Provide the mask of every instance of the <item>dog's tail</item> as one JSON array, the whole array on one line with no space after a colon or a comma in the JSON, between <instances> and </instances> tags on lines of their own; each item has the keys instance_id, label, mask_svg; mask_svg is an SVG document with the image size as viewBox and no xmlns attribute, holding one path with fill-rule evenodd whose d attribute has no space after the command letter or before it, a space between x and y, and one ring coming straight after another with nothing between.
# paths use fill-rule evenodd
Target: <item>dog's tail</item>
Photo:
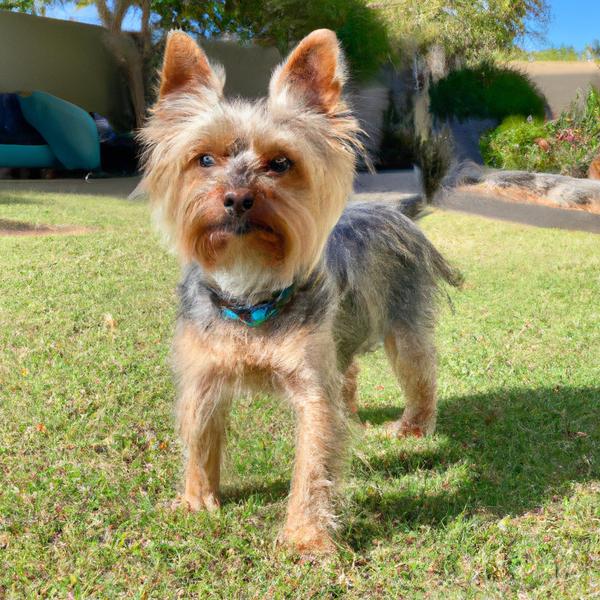
<instances>
[{"instance_id":1,"label":"dog's tail","mask_svg":"<svg viewBox=\"0 0 600 600\"><path fill-rule=\"evenodd\" d=\"M456 268L451 265L433 245L431 245L430 252L430 259L433 270L436 276L444 281L451 286L459 288L464 284L464 275Z\"/></svg>"},{"instance_id":2,"label":"dog's tail","mask_svg":"<svg viewBox=\"0 0 600 600\"><path fill-rule=\"evenodd\" d=\"M446 130L433 135L426 139L420 138L414 143L414 151L416 163L413 167L419 190L418 194L403 199L400 204L403 214L415 221L426 214L428 205L434 205L436 195L445 184L448 174L451 170L452 152L452 144L450 136Z\"/></svg>"},{"instance_id":3,"label":"dog's tail","mask_svg":"<svg viewBox=\"0 0 600 600\"><path fill-rule=\"evenodd\" d=\"M420 194L403 199L400 203L402 212L412 220L416 220L425 215L428 207L435 204L437 195L456 185L454 180L458 178L462 179L466 176L464 165L460 163L452 164L452 142L448 131L444 131L439 134L433 135L427 140L419 140L415 145L415 152L417 163L414 167L414 175L418 182ZM464 277L462 273L450 264L434 246L430 244L429 253L429 259L434 275L448 284L455 287L461 287L464 281Z\"/></svg>"}]
</instances>

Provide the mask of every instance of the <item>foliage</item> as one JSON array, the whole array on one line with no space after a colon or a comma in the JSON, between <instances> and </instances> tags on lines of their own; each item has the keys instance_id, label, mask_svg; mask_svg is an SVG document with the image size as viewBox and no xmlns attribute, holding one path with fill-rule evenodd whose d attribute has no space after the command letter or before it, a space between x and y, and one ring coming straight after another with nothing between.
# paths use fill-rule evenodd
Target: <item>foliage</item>
<instances>
[{"instance_id":1,"label":"foliage","mask_svg":"<svg viewBox=\"0 0 600 600\"><path fill-rule=\"evenodd\" d=\"M0 598L348 598L590 598L598 588L598 514L600 466L597 353L599 344L597 275L600 269L596 235L534 228L446 212L433 214L420 221L430 238L468 276L465 289L451 294L455 310L443 309L437 336L440 350L438 431L431 439L389 440L382 434L383 422L399 415L403 398L380 350L363 358L359 382L361 418L371 424L357 433L343 496L339 554L326 562L303 560L273 544L284 517L293 455L294 426L281 400L261 395L234 402L224 474L224 503L218 515L169 511L181 477L181 453L172 419L173 386L168 357L176 309L175 288L180 268L152 234L145 203L106 197L2 191L2 218L93 227L86 235L0 238Z\"/></svg>"},{"instance_id":2,"label":"foliage","mask_svg":"<svg viewBox=\"0 0 600 600\"><path fill-rule=\"evenodd\" d=\"M499 67L489 63L484 63L474 67L466 67L452 72L446 77L430 85L430 110L433 115L441 119L449 119L453 117L463 120L467 118L492 118L501 120L511 115L517 115L543 117L545 110L545 100L534 84L524 73L509 67Z\"/></svg>"},{"instance_id":3,"label":"foliage","mask_svg":"<svg viewBox=\"0 0 600 600\"><path fill-rule=\"evenodd\" d=\"M586 97L575 102L569 110L562 113L558 119L545 123L514 117L508 119L495 130L483 137L480 144L485 163L490 166L499 168L559 173L576 177L586 177L591 162L600 152L600 92L591 87Z\"/></svg>"},{"instance_id":4,"label":"foliage","mask_svg":"<svg viewBox=\"0 0 600 600\"><path fill-rule=\"evenodd\" d=\"M375 162L378 169L401 169L412 168L416 161L415 144L416 135L414 129L414 116L410 108L411 100L409 99L400 109L396 106L393 95L390 90L388 98L388 105L383 114L381 130L381 138L378 150L375 158Z\"/></svg>"},{"instance_id":5,"label":"foliage","mask_svg":"<svg viewBox=\"0 0 600 600\"><path fill-rule=\"evenodd\" d=\"M576 61L581 59L581 55L577 52L573 46L562 45L562 46L549 48L531 52L529 54L531 59L541 61Z\"/></svg>"},{"instance_id":6,"label":"foliage","mask_svg":"<svg viewBox=\"0 0 600 600\"><path fill-rule=\"evenodd\" d=\"M564 61L568 62L577 61L584 59L582 53L577 52L573 46L562 45L562 46L546 48L545 49L528 51L519 47L515 47L498 55L501 60L543 61Z\"/></svg>"},{"instance_id":7,"label":"foliage","mask_svg":"<svg viewBox=\"0 0 600 600\"><path fill-rule=\"evenodd\" d=\"M459 55L469 60L479 60L491 56L494 52L511 47L515 40L529 33L536 33L530 28L537 23L543 28L548 18L548 0L488 0L484 2L465 1L449 3L445 0L373 0L369 5L379 10L386 20L391 31L396 39L410 46L415 45L422 51L434 44L441 44L450 55Z\"/></svg>"},{"instance_id":8,"label":"foliage","mask_svg":"<svg viewBox=\"0 0 600 600\"><path fill-rule=\"evenodd\" d=\"M243 38L274 45L283 53L287 53L293 45L312 30L320 28L328 28L336 31L346 54L352 75L359 79L364 79L374 74L388 55L390 50L385 24L376 11L369 8L363 0L226 0L224 13L228 28L234 31Z\"/></svg>"},{"instance_id":9,"label":"foliage","mask_svg":"<svg viewBox=\"0 0 600 600\"><path fill-rule=\"evenodd\" d=\"M595 39L592 43L587 46L584 53L585 58L593 60L598 64L600 60L600 39Z\"/></svg>"},{"instance_id":10,"label":"foliage","mask_svg":"<svg viewBox=\"0 0 600 600\"><path fill-rule=\"evenodd\" d=\"M210 37L223 31L225 22L225 0L206 0L190 2L189 0L151 0L153 26L155 30L163 33L172 29L181 29L191 34L204 37Z\"/></svg>"},{"instance_id":11,"label":"foliage","mask_svg":"<svg viewBox=\"0 0 600 600\"><path fill-rule=\"evenodd\" d=\"M44 6L39 7L39 3L34 0L0 0L0 10L5 10L9 11L22 12L30 14L44 14Z\"/></svg>"}]
</instances>

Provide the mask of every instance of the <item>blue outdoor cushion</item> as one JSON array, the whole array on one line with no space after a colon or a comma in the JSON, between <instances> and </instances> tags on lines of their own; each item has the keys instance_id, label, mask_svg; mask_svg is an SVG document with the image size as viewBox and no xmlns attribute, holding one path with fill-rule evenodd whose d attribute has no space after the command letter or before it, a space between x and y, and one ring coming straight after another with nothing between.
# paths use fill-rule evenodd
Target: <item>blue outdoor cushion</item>
<instances>
[{"instance_id":1,"label":"blue outdoor cushion","mask_svg":"<svg viewBox=\"0 0 600 600\"><path fill-rule=\"evenodd\" d=\"M48 145L30 145L8 144L0 144L0 167L7 168L35 168L56 167L60 166L54 154Z\"/></svg>"},{"instance_id":2,"label":"blue outdoor cushion","mask_svg":"<svg viewBox=\"0 0 600 600\"><path fill-rule=\"evenodd\" d=\"M97 170L100 166L100 149L98 132L93 119L87 112L73 104L44 92L36 91L28 95L20 95L19 100L24 117L44 138L53 152L66 169L71 169Z\"/></svg>"}]
</instances>

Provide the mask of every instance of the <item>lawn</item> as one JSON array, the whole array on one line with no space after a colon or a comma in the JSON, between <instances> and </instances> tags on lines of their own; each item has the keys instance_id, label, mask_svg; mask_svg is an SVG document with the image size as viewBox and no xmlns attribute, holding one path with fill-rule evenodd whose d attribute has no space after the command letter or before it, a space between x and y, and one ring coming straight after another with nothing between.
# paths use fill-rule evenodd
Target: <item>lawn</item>
<instances>
[{"instance_id":1,"label":"lawn","mask_svg":"<svg viewBox=\"0 0 600 600\"><path fill-rule=\"evenodd\" d=\"M242 399L234 405L224 477L222 510L215 515L172 512L168 508L180 485L181 460L172 417L173 386L167 360L176 307L177 262L161 248L143 203L102 197L1 192L0 216L5 219L91 227L84 235L0 238L0 597L235 598L572 598L600 596L600 237L589 234L538 229L438 211L421 221L429 236L466 275L465 289L449 292L453 309L445 301L439 321L439 414L437 434L430 439L388 440L382 434L382 423L398 415L403 402L380 350L362 359L360 417L369 423L356 439L339 510L342 518L338 555L324 561L308 560L273 546L283 516L293 454L291 416L286 406L268 397Z\"/></svg>"}]
</instances>

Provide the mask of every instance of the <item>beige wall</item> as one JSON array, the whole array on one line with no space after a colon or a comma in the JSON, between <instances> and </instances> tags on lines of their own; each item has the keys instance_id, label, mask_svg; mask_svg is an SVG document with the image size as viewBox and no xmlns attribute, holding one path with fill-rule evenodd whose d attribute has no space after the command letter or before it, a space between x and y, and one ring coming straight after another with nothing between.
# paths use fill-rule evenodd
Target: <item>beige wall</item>
<instances>
[{"instance_id":1,"label":"beige wall","mask_svg":"<svg viewBox=\"0 0 600 600\"><path fill-rule=\"evenodd\" d=\"M106 31L100 27L15 13L0 11L0 92L30 91L39 90L48 92L80 106L89 112L94 111L109 117L116 125L126 128L131 124L131 112L128 94L113 58L103 41Z\"/></svg>"},{"instance_id":2,"label":"beige wall","mask_svg":"<svg viewBox=\"0 0 600 600\"><path fill-rule=\"evenodd\" d=\"M121 74L115 59L107 46L107 32L103 27L0 11L0 92L8 92L42 90L74 103L89 112L94 111L106 116L119 129L130 129L133 125L133 117L126 80ZM211 60L222 64L226 71L225 95L254 98L266 95L272 70L283 59L276 49L253 46L244 46L232 41L202 41L201 43ZM374 86L357 89L351 96L357 113L371 137L369 145L375 146L378 140L382 114L387 104L387 90ZM133 40L126 40L128 52L136 52Z\"/></svg>"},{"instance_id":3,"label":"beige wall","mask_svg":"<svg viewBox=\"0 0 600 600\"><path fill-rule=\"evenodd\" d=\"M576 61L572 62L550 61L537 61L527 62L519 61L512 64L529 75L545 95L554 116L558 116L565 109L576 99L578 90L587 90L591 84L600 89L600 69L594 62Z\"/></svg>"},{"instance_id":4,"label":"beige wall","mask_svg":"<svg viewBox=\"0 0 600 600\"><path fill-rule=\"evenodd\" d=\"M242 46L235 42L229 41L207 41L201 40L200 43L211 60L219 63L225 67L226 75L225 95L230 96L239 96L250 98L266 96L271 73L275 67L282 59L277 49L254 46Z\"/></svg>"},{"instance_id":5,"label":"beige wall","mask_svg":"<svg viewBox=\"0 0 600 600\"><path fill-rule=\"evenodd\" d=\"M42 90L79 105L89 112L93 111L105 115L118 127L126 129L132 126L132 114L127 86L106 43L107 32L101 27L4 11L0 11L0 92L8 92ZM209 57L225 66L227 74L225 93L234 96L256 97L266 95L271 70L282 60L275 48L242 47L233 42L208 41L203 43Z\"/></svg>"}]
</instances>

